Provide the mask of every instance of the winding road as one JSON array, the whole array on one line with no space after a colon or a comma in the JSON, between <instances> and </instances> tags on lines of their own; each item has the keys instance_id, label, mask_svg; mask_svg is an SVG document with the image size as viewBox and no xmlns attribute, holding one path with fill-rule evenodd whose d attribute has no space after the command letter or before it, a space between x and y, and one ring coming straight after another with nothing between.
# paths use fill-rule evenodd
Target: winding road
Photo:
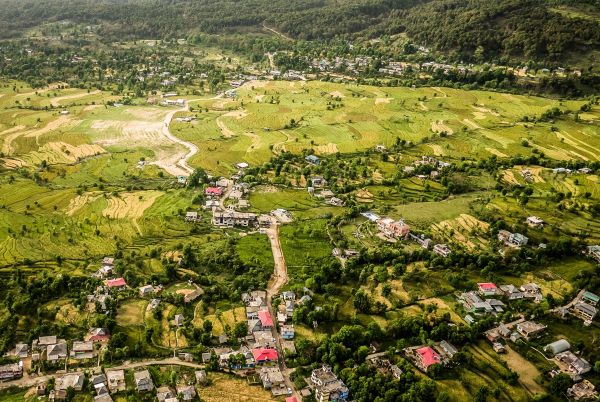
<instances>
[{"instance_id":1,"label":"winding road","mask_svg":"<svg viewBox=\"0 0 600 402\"><path fill-rule=\"evenodd\" d=\"M187 163L199 150L195 144L182 140L171 133L169 128L173 118L176 113L189 111L189 102L186 101L183 108L174 110L168 113L165 117L162 129L162 134L172 142L183 146L189 150L181 159L179 159L174 167L182 169L189 175L193 174L194 169Z\"/></svg>"}]
</instances>

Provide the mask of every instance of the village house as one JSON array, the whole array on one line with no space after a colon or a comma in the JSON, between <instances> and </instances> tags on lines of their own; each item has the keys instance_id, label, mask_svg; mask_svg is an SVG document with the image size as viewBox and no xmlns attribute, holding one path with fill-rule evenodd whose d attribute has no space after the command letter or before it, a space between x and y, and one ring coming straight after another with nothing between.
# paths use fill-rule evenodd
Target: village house
<instances>
[{"instance_id":1,"label":"village house","mask_svg":"<svg viewBox=\"0 0 600 402\"><path fill-rule=\"evenodd\" d=\"M584 379L584 380L575 384L571 387L567 389L567 395L577 401L584 400L598 400L598 393L599 392L595 391L595 386L589 381Z\"/></svg>"},{"instance_id":2,"label":"village house","mask_svg":"<svg viewBox=\"0 0 600 402\"><path fill-rule=\"evenodd\" d=\"M276 340L273 336L272 332L269 330L259 330L252 332L253 341L252 348L275 348L277 344Z\"/></svg>"},{"instance_id":3,"label":"village house","mask_svg":"<svg viewBox=\"0 0 600 402\"><path fill-rule=\"evenodd\" d=\"M466 311L470 313L477 314L485 314L494 312L494 308L486 301L480 298L476 292L470 291L461 294L459 298L463 304Z\"/></svg>"},{"instance_id":4,"label":"village house","mask_svg":"<svg viewBox=\"0 0 600 402\"><path fill-rule=\"evenodd\" d=\"M257 364L264 364L278 361L278 353L276 349L266 348L256 348L252 349L252 353L254 360Z\"/></svg>"},{"instance_id":5,"label":"village house","mask_svg":"<svg viewBox=\"0 0 600 402\"><path fill-rule=\"evenodd\" d=\"M154 293L154 287L151 285L146 285L139 288L139 293L141 297L145 297L150 295Z\"/></svg>"},{"instance_id":6,"label":"village house","mask_svg":"<svg viewBox=\"0 0 600 402\"><path fill-rule=\"evenodd\" d=\"M176 314L174 317L173 321L173 325L177 327L182 326L184 323L184 316L181 314Z\"/></svg>"},{"instance_id":7,"label":"village house","mask_svg":"<svg viewBox=\"0 0 600 402\"><path fill-rule=\"evenodd\" d=\"M313 370L311 374L310 381L315 390L315 397L318 402L335 401L340 401L347 400L349 396L349 388L334 374L329 366L323 364L322 368Z\"/></svg>"},{"instance_id":8,"label":"village house","mask_svg":"<svg viewBox=\"0 0 600 402\"><path fill-rule=\"evenodd\" d=\"M273 326L273 320L269 311L267 310L262 310L258 312L258 315L262 329L265 330L269 330L274 327Z\"/></svg>"},{"instance_id":9,"label":"village house","mask_svg":"<svg viewBox=\"0 0 600 402\"><path fill-rule=\"evenodd\" d=\"M438 364L442 364L442 357L432 348L428 346L414 348L410 348L406 351L408 355L415 364L422 370L426 372L431 365Z\"/></svg>"},{"instance_id":10,"label":"village house","mask_svg":"<svg viewBox=\"0 0 600 402\"><path fill-rule=\"evenodd\" d=\"M320 158L319 158L315 155L307 155L305 158L305 159L309 164L316 165L320 165Z\"/></svg>"},{"instance_id":11,"label":"village house","mask_svg":"<svg viewBox=\"0 0 600 402\"><path fill-rule=\"evenodd\" d=\"M259 373L260 379L265 389L271 389L276 388L284 384L284 377L279 368L280 367L262 367Z\"/></svg>"},{"instance_id":12,"label":"village house","mask_svg":"<svg viewBox=\"0 0 600 402\"><path fill-rule=\"evenodd\" d=\"M147 311L154 310L160 303L160 299L151 299L147 307L146 308Z\"/></svg>"},{"instance_id":13,"label":"village house","mask_svg":"<svg viewBox=\"0 0 600 402\"><path fill-rule=\"evenodd\" d=\"M522 291L515 286L511 284L507 284L509 285L502 285L499 287L500 291L509 301L512 300L516 300L523 299L524 295Z\"/></svg>"},{"instance_id":14,"label":"village house","mask_svg":"<svg viewBox=\"0 0 600 402\"><path fill-rule=\"evenodd\" d=\"M572 377L574 381L580 380L582 375L588 372L592 369L592 365L584 359L577 356L570 351L564 351L555 355L555 361L562 371L568 374Z\"/></svg>"},{"instance_id":15,"label":"village house","mask_svg":"<svg viewBox=\"0 0 600 402\"><path fill-rule=\"evenodd\" d=\"M0 365L0 380L4 381L5 380L13 380L22 377L23 371L23 366L22 362L17 362L19 363L15 363Z\"/></svg>"},{"instance_id":16,"label":"village house","mask_svg":"<svg viewBox=\"0 0 600 402\"><path fill-rule=\"evenodd\" d=\"M587 291L585 291L582 296L581 299L582 302L593 306L597 306L600 301L600 297L597 295L591 292Z\"/></svg>"},{"instance_id":17,"label":"village house","mask_svg":"<svg viewBox=\"0 0 600 402\"><path fill-rule=\"evenodd\" d=\"M518 333L522 335L528 341L536 337L546 330L547 326L542 324L537 323L532 321L524 321L516 325L516 329Z\"/></svg>"},{"instance_id":18,"label":"village house","mask_svg":"<svg viewBox=\"0 0 600 402\"><path fill-rule=\"evenodd\" d=\"M64 340L59 340L58 343L49 345L46 348L46 360L53 362L67 358L68 354L67 349L67 342Z\"/></svg>"},{"instance_id":19,"label":"village house","mask_svg":"<svg viewBox=\"0 0 600 402\"><path fill-rule=\"evenodd\" d=\"M106 382L107 382L106 377L104 374L97 374L99 375L94 375L90 378L90 382L94 388L95 391L97 395L101 395L110 393L109 392Z\"/></svg>"},{"instance_id":20,"label":"village house","mask_svg":"<svg viewBox=\"0 0 600 402\"><path fill-rule=\"evenodd\" d=\"M588 255L597 261L600 262L600 245L591 245L593 246L589 246L585 249L587 250L586 253Z\"/></svg>"},{"instance_id":21,"label":"village house","mask_svg":"<svg viewBox=\"0 0 600 402\"><path fill-rule=\"evenodd\" d=\"M443 257L447 257L451 254L451 250L449 248L446 244L435 244L433 248L433 252Z\"/></svg>"},{"instance_id":22,"label":"village house","mask_svg":"<svg viewBox=\"0 0 600 402\"><path fill-rule=\"evenodd\" d=\"M485 297L486 296L492 296L496 295L497 291L497 286L493 283L478 283L477 285L479 294Z\"/></svg>"},{"instance_id":23,"label":"village house","mask_svg":"<svg viewBox=\"0 0 600 402\"><path fill-rule=\"evenodd\" d=\"M109 370L111 371L106 371L106 375L107 379L108 387L111 393L119 392L126 390L126 386L124 370Z\"/></svg>"},{"instance_id":24,"label":"village house","mask_svg":"<svg viewBox=\"0 0 600 402\"><path fill-rule=\"evenodd\" d=\"M536 228L543 228L545 222L540 218L536 216L531 216L526 219L526 222L529 227Z\"/></svg>"},{"instance_id":25,"label":"village house","mask_svg":"<svg viewBox=\"0 0 600 402\"><path fill-rule=\"evenodd\" d=\"M55 380L55 391L65 391L69 388L73 388L77 392L81 391L83 388L85 377L84 373L71 373L63 375Z\"/></svg>"},{"instance_id":26,"label":"village house","mask_svg":"<svg viewBox=\"0 0 600 402\"><path fill-rule=\"evenodd\" d=\"M106 286L110 289L114 289L119 290L125 289L127 286L127 284L124 278L121 277L119 278L107 280L104 282Z\"/></svg>"},{"instance_id":27,"label":"village house","mask_svg":"<svg viewBox=\"0 0 600 402\"><path fill-rule=\"evenodd\" d=\"M195 375L196 383L200 385L205 385L208 381L208 379L207 374L205 370L197 370L196 372L195 370Z\"/></svg>"},{"instance_id":28,"label":"village house","mask_svg":"<svg viewBox=\"0 0 600 402\"><path fill-rule=\"evenodd\" d=\"M597 308L588 304L584 303L575 303L571 310L572 314L582 319L586 323L591 323L596 315L597 313Z\"/></svg>"},{"instance_id":29,"label":"village house","mask_svg":"<svg viewBox=\"0 0 600 402\"><path fill-rule=\"evenodd\" d=\"M219 187L207 187L205 190L205 195L210 199L217 199L221 197L223 193L223 189Z\"/></svg>"},{"instance_id":30,"label":"village house","mask_svg":"<svg viewBox=\"0 0 600 402\"><path fill-rule=\"evenodd\" d=\"M391 218L382 218L377 221L377 225L380 232L387 237L392 238L403 238L407 236L410 232L410 226L404 223L403 219L395 221Z\"/></svg>"},{"instance_id":31,"label":"village house","mask_svg":"<svg viewBox=\"0 0 600 402\"><path fill-rule=\"evenodd\" d=\"M256 223L257 215L253 213L239 212L231 210L225 211L213 211L213 225L220 227L227 227L232 228L235 226L240 226L247 227L251 225Z\"/></svg>"},{"instance_id":32,"label":"village house","mask_svg":"<svg viewBox=\"0 0 600 402\"><path fill-rule=\"evenodd\" d=\"M508 242L513 245L518 247L526 245L528 242L528 238L525 236L519 233L512 233L509 237Z\"/></svg>"},{"instance_id":33,"label":"village house","mask_svg":"<svg viewBox=\"0 0 600 402\"><path fill-rule=\"evenodd\" d=\"M520 287L521 292L523 292L523 297L526 298L533 298L534 302L538 303L542 301L543 297L542 293L541 288L540 286L534 283L526 283Z\"/></svg>"},{"instance_id":34,"label":"village house","mask_svg":"<svg viewBox=\"0 0 600 402\"><path fill-rule=\"evenodd\" d=\"M216 187L218 187L224 189L228 187L229 185L229 181L227 178L223 177L222 177L215 182Z\"/></svg>"},{"instance_id":35,"label":"village house","mask_svg":"<svg viewBox=\"0 0 600 402\"><path fill-rule=\"evenodd\" d=\"M316 188L320 188L325 186L327 185L327 181L325 180L323 176L313 176L311 179L311 181L312 187Z\"/></svg>"},{"instance_id":36,"label":"village house","mask_svg":"<svg viewBox=\"0 0 600 402\"><path fill-rule=\"evenodd\" d=\"M187 222L198 222L202 220L200 215L199 215L197 211L188 211L187 213L186 211L185 220Z\"/></svg>"},{"instance_id":37,"label":"village house","mask_svg":"<svg viewBox=\"0 0 600 402\"><path fill-rule=\"evenodd\" d=\"M175 398L177 395L174 389L168 386L161 386L163 387L158 387L156 390L156 395L158 402L166 402L164 401L170 398Z\"/></svg>"},{"instance_id":38,"label":"village house","mask_svg":"<svg viewBox=\"0 0 600 402\"><path fill-rule=\"evenodd\" d=\"M190 401L194 399L196 395L196 392L194 386L190 385L179 385L176 387L177 393L177 395L181 395L182 400L185 401Z\"/></svg>"},{"instance_id":39,"label":"village house","mask_svg":"<svg viewBox=\"0 0 600 402\"><path fill-rule=\"evenodd\" d=\"M92 341L74 341L71 350L70 354L71 358L77 359L78 360L89 359L93 358L95 354L94 351L94 346Z\"/></svg>"},{"instance_id":40,"label":"village house","mask_svg":"<svg viewBox=\"0 0 600 402\"><path fill-rule=\"evenodd\" d=\"M140 392L152 391L154 389L154 385L150 374L148 370L141 370L143 371L138 371L134 373L134 379L136 390Z\"/></svg>"},{"instance_id":41,"label":"village house","mask_svg":"<svg viewBox=\"0 0 600 402\"><path fill-rule=\"evenodd\" d=\"M8 354L17 358L25 358L28 356L29 348L28 344L22 343L17 343L14 349Z\"/></svg>"},{"instance_id":42,"label":"village house","mask_svg":"<svg viewBox=\"0 0 600 402\"><path fill-rule=\"evenodd\" d=\"M458 349L453 345L447 341L443 340L439 343L439 348L444 355L449 359L451 359L458 353Z\"/></svg>"},{"instance_id":43,"label":"village house","mask_svg":"<svg viewBox=\"0 0 600 402\"><path fill-rule=\"evenodd\" d=\"M282 326L281 327L281 335L283 339L288 340L294 339L295 333L294 326L292 325L284 325Z\"/></svg>"}]
</instances>

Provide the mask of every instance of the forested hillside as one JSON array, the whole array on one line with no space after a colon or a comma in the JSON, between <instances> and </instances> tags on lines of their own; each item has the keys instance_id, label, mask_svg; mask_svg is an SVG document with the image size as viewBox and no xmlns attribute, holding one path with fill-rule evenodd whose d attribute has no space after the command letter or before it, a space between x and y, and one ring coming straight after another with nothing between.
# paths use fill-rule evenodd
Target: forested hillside
<instances>
[{"instance_id":1,"label":"forested hillside","mask_svg":"<svg viewBox=\"0 0 600 402\"><path fill-rule=\"evenodd\" d=\"M554 62L582 54L600 50L600 4L595 0L572 2L564 0L347 0L340 1L326 0L245 0L241 1L219 0L101 0L97 1L81 0L70 1L67 8L61 0L0 0L0 39L25 35L31 28L53 22L66 21L89 24L96 27L99 34L107 40L180 37L199 32L214 33L255 30L268 26L294 38L310 40L327 40L335 37L368 38L405 33L413 42L466 61L498 60L525 61L530 60Z\"/></svg>"}]
</instances>

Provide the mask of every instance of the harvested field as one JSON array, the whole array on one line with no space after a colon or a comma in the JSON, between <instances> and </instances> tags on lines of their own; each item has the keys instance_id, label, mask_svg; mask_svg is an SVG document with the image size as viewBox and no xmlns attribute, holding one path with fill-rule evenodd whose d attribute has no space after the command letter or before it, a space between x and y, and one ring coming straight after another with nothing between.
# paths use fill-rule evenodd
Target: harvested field
<instances>
[{"instance_id":1,"label":"harvested field","mask_svg":"<svg viewBox=\"0 0 600 402\"><path fill-rule=\"evenodd\" d=\"M57 97L51 99L51 105L54 107L59 107L62 101L76 99L92 95L96 95L102 92L99 90L94 90L96 91L78 93L74 94L61 96Z\"/></svg>"},{"instance_id":2,"label":"harvested field","mask_svg":"<svg viewBox=\"0 0 600 402\"><path fill-rule=\"evenodd\" d=\"M533 395L545 393L545 389L534 380L542 375L541 374L534 364L527 360L509 346L506 348L507 354L501 355L501 359L507 363L509 368L519 374L519 383Z\"/></svg>"},{"instance_id":3,"label":"harvested field","mask_svg":"<svg viewBox=\"0 0 600 402\"><path fill-rule=\"evenodd\" d=\"M108 206L102 211L102 215L109 218L115 219L138 218L142 216L145 210L152 206L156 199L161 196L163 192L153 190L149 191L144 191L123 193L118 196L111 196L108 200Z\"/></svg>"},{"instance_id":4,"label":"harvested field","mask_svg":"<svg viewBox=\"0 0 600 402\"><path fill-rule=\"evenodd\" d=\"M375 98L375 104L389 104L393 98Z\"/></svg>"},{"instance_id":5,"label":"harvested field","mask_svg":"<svg viewBox=\"0 0 600 402\"><path fill-rule=\"evenodd\" d=\"M484 237L489 230L489 224L467 214L461 214L458 218L443 221L433 225L432 227L432 231L448 238L448 241L453 241L460 244L469 250L473 250L477 249L479 244L487 244L487 241Z\"/></svg>"},{"instance_id":6,"label":"harvested field","mask_svg":"<svg viewBox=\"0 0 600 402\"><path fill-rule=\"evenodd\" d=\"M91 193L86 193L77 196L69 201L69 204L65 210L65 212L68 216L72 216L76 214L80 210L89 204L101 197L101 193L93 192L95 193L89 192Z\"/></svg>"},{"instance_id":7,"label":"harvested field","mask_svg":"<svg viewBox=\"0 0 600 402\"><path fill-rule=\"evenodd\" d=\"M431 130L436 133L440 133L444 132L449 135L451 135L455 132L441 120L440 121L436 121L431 123Z\"/></svg>"}]
</instances>

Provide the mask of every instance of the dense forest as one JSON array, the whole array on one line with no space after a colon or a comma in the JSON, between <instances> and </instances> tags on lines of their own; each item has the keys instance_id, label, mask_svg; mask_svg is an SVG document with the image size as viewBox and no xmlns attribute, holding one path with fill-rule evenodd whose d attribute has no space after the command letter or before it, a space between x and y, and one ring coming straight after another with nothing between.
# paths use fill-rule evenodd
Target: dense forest
<instances>
[{"instance_id":1,"label":"dense forest","mask_svg":"<svg viewBox=\"0 0 600 402\"><path fill-rule=\"evenodd\" d=\"M97 1L73 0L67 8L61 0L0 0L0 38L18 37L28 33L33 28L54 22L65 21L88 24L105 40L120 40L138 38L164 38L183 37L197 32L214 33L255 31L267 27L275 29L290 37L308 40L328 40L342 37L350 39L369 38L405 33L416 43L449 54L455 58L467 61L497 60L534 60L551 62L600 49L600 5L597 0L573 2L564 0L346 0L341 2L329 0L300 0L292 2L281 0L247 0L241 1L219 0L101 0Z\"/></svg>"}]
</instances>

